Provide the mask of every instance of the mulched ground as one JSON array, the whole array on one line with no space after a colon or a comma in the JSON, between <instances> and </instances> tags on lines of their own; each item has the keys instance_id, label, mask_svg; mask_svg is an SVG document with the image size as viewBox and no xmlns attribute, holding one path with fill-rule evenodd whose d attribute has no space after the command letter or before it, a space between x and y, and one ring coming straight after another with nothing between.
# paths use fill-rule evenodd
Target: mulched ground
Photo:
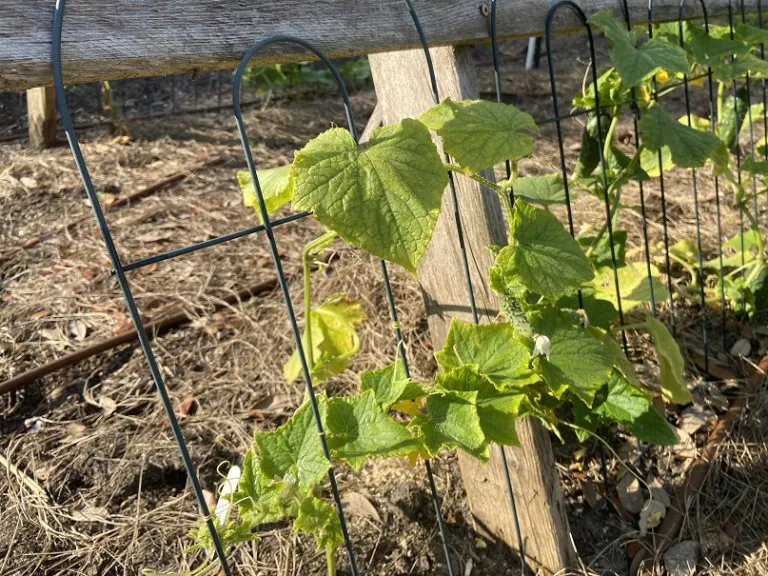
<instances>
[{"instance_id":1,"label":"mulched ground","mask_svg":"<svg viewBox=\"0 0 768 576\"><path fill-rule=\"evenodd\" d=\"M16 405L0 398L0 495L0 575L139 574L143 568L165 572L190 570L199 557L186 555L187 531L199 522L196 506L140 349L130 344L48 376L20 392ZM276 291L212 311L221 298L275 276L263 236L253 236L129 273L134 296L146 320L158 319L181 306L193 321L156 338L153 345L175 405L180 407L182 427L204 487L212 491L227 463L238 463L255 429L270 429L282 423L303 400L300 383L286 387L280 372L293 347L281 295ZM0 381L117 334L128 326L126 311L91 217L60 233L56 227L90 213L68 149L62 146L37 155L14 143L0 145ZM243 208L234 173L245 166L230 114L202 114L130 123L131 141L118 144L105 128L82 132L81 141L93 177L105 205L205 158L226 157L224 164L200 171L140 201L108 212L117 247L125 262L256 224L253 213ZM768 405L764 392L750 399L742 420L719 452L697 500L689 509L680 539L699 544L699 573L754 575L768 572ZM368 463L359 473L340 468L338 484L350 503L350 529L362 574L446 574L445 561L423 467L392 460ZM574 536L586 573L627 573L623 545L639 536L637 523L626 521L603 499L599 451L590 443L582 450L572 442L554 445ZM320 386L331 396L357 389L356 371L380 365L394 357L394 342L377 261L337 242L335 258L313 283L317 301L341 289L362 302L370 319L361 325L361 351L348 372ZM285 101L245 114L256 160L262 168L289 162L295 149L333 123L343 124L343 110L336 100L320 95L315 99ZM520 563L503 547L477 540L455 457L446 453L432 461L455 570L461 574L518 575ZM278 525L231 555L236 574L290 575L325 574L312 541ZM681 483L715 418L744 387L740 381L705 383L691 361L689 378L699 406L710 416L685 450L651 450L644 468L670 492ZM392 281L415 379L430 379L436 368L419 289L413 278L392 267ZM519 42L504 49L510 61L503 75L505 98L541 119L551 115L547 70L520 72ZM322 227L308 219L281 227L276 233L296 310L300 311L300 251L303 244L320 233ZM672 243L695 234L689 174L676 170L665 177ZM521 164L524 174L557 172L560 164L553 125L540 130L535 158ZM716 250L714 187L702 173L699 184L701 229L706 253ZM678 326L690 361L701 354L700 311L692 304L678 308ZM726 350L741 336L751 339L753 360L767 348L765 327L730 324L726 332ZM658 373L642 337L630 336L630 355L644 381L652 382ZM661 241L659 192L655 184L644 187L651 244ZM580 86L585 65L576 60L557 71L562 103ZM575 201L576 227L602 222L603 204L582 196ZM710 313L711 355L716 362L730 362L720 343L719 313ZM361 127L376 103L372 91L361 91L351 101ZM634 248L643 247L639 217L626 210L621 220ZM569 162L577 155L580 125L574 120L563 123ZM622 457L633 459L633 439L611 430L610 441ZM493 90L487 53L478 53L478 70L484 95ZM721 220L726 235L738 230L738 217L726 199ZM609 482L618 483L624 469L608 455ZM688 282L680 270L674 272L676 284ZM27 249L24 244L39 235L43 241ZM339 551L340 573L345 574L345 555ZM629 188L624 197L635 198L639 191ZM619 129L631 134L628 118Z\"/></svg>"}]
</instances>

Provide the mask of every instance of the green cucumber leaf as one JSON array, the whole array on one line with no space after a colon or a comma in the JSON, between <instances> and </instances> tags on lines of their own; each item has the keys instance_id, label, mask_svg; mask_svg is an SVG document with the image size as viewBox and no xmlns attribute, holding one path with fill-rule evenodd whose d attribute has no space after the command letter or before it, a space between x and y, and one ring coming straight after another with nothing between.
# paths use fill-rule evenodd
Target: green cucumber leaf
<instances>
[{"instance_id":1,"label":"green cucumber leaf","mask_svg":"<svg viewBox=\"0 0 768 576\"><path fill-rule=\"evenodd\" d=\"M527 397L521 392L500 393L489 378L477 370L476 366L465 365L436 376L435 388L447 392L477 392L476 405L481 427L487 441L503 445L520 445L515 428L515 420L519 415L522 402Z\"/></svg>"},{"instance_id":2,"label":"green cucumber leaf","mask_svg":"<svg viewBox=\"0 0 768 576\"><path fill-rule=\"evenodd\" d=\"M610 240L610 236L605 232L598 241L597 234L581 235L577 237L577 241L582 248L586 251L594 245L595 246L589 258L596 268L600 268L604 266L612 266L612 262ZM614 247L614 251L617 267L623 267L625 263L627 232L622 230L614 230L612 235Z\"/></svg>"},{"instance_id":3,"label":"green cucumber leaf","mask_svg":"<svg viewBox=\"0 0 768 576\"><path fill-rule=\"evenodd\" d=\"M358 351L360 344L355 325L366 319L366 315L359 303L350 300L343 294L337 293L330 296L320 305L311 311L312 344L314 365L311 369L312 378L315 384L341 372L346 369L350 360ZM291 384L302 374L302 370L298 350L295 350L283 369L283 375L287 383ZM305 353L308 348L306 328L301 338Z\"/></svg>"},{"instance_id":4,"label":"green cucumber leaf","mask_svg":"<svg viewBox=\"0 0 768 576\"><path fill-rule=\"evenodd\" d=\"M499 323L478 325L461 321L453 318L443 348L434 355L441 369L447 372L465 365L473 365L499 389L527 385L539 381L539 377L529 368L530 351L516 339L515 329L509 323Z\"/></svg>"},{"instance_id":5,"label":"green cucumber leaf","mask_svg":"<svg viewBox=\"0 0 768 576\"><path fill-rule=\"evenodd\" d=\"M737 94L729 93L723 104L720 118L718 118L717 129L718 136L725 144L730 151L735 144L738 136L738 132L743 122L747 115L749 108L748 101L749 95L745 85L735 93Z\"/></svg>"},{"instance_id":6,"label":"green cucumber leaf","mask_svg":"<svg viewBox=\"0 0 768 576\"><path fill-rule=\"evenodd\" d=\"M482 461L487 461L489 456L488 445L481 424L477 406L478 391L455 391L432 394L427 399L427 413L417 415L411 423L421 432L424 444L430 455L434 456L444 447L459 449Z\"/></svg>"},{"instance_id":7,"label":"green cucumber leaf","mask_svg":"<svg viewBox=\"0 0 768 576\"><path fill-rule=\"evenodd\" d=\"M315 537L318 550L334 549L343 543L344 539L338 515L335 507L314 496L309 496L302 502L293 526L296 531L311 534Z\"/></svg>"},{"instance_id":8,"label":"green cucumber leaf","mask_svg":"<svg viewBox=\"0 0 768 576\"><path fill-rule=\"evenodd\" d=\"M625 354L621 346L610 330L602 331L598 331L594 328L591 328L601 340L613 358L615 370L617 369L622 373L624 378L631 384L635 386L639 385L632 366Z\"/></svg>"},{"instance_id":9,"label":"green cucumber leaf","mask_svg":"<svg viewBox=\"0 0 768 576\"><path fill-rule=\"evenodd\" d=\"M719 82L726 83L745 78L748 73L752 79L763 79L768 78L768 63L752 53L748 53L735 56L732 60L713 69L713 78Z\"/></svg>"},{"instance_id":10,"label":"green cucumber leaf","mask_svg":"<svg viewBox=\"0 0 768 576\"><path fill-rule=\"evenodd\" d=\"M549 338L551 346L550 360L539 356L533 363L551 390L558 390L564 385L569 388L590 407L595 395L606 381L615 361L610 353L600 341L580 326L574 324L574 319L562 312L551 308L547 308L533 317L532 324L534 331Z\"/></svg>"},{"instance_id":11,"label":"green cucumber leaf","mask_svg":"<svg viewBox=\"0 0 768 576\"><path fill-rule=\"evenodd\" d=\"M600 26L611 43L608 51L612 62L626 87L634 87L650 79L662 69L672 73L684 73L688 71L688 63L685 51L683 49L658 39L651 39L637 48L637 39L635 34L627 29L614 18L612 11L605 10L598 12L589 18L589 23Z\"/></svg>"},{"instance_id":12,"label":"green cucumber leaf","mask_svg":"<svg viewBox=\"0 0 768 576\"><path fill-rule=\"evenodd\" d=\"M609 386L609 392L604 402L595 408L595 412L607 421L616 421L642 441L658 445L672 445L677 443L677 438L663 416L656 410L647 394L640 389L632 385L620 374L614 371Z\"/></svg>"},{"instance_id":13,"label":"green cucumber leaf","mask_svg":"<svg viewBox=\"0 0 768 576\"><path fill-rule=\"evenodd\" d=\"M590 263L575 240L569 235L555 215L542 209L538 209L520 200L515 203L514 213L510 225L510 244L502 249L495 260L501 270L507 283L520 283L530 291L540 294L552 301L569 292L576 291L582 284L591 280L594 274Z\"/></svg>"},{"instance_id":14,"label":"green cucumber leaf","mask_svg":"<svg viewBox=\"0 0 768 576\"><path fill-rule=\"evenodd\" d=\"M268 213L271 214L290 202L293 190L292 165L287 165L258 171L257 175ZM263 224L261 213L254 185L249 171L238 171L237 179L243 195L244 206L253 208L259 220Z\"/></svg>"},{"instance_id":15,"label":"green cucumber leaf","mask_svg":"<svg viewBox=\"0 0 768 576\"><path fill-rule=\"evenodd\" d=\"M462 168L474 174L507 160L516 160L531 155L533 151L533 139L523 131L535 131L537 127L532 117L511 105L481 100L455 102L448 98L425 113L418 119L429 128L435 130L443 140L445 151L453 157Z\"/></svg>"},{"instance_id":16,"label":"green cucumber leaf","mask_svg":"<svg viewBox=\"0 0 768 576\"><path fill-rule=\"evenodd\" d=\"M358 470L369 457L403 455L421 450L421 444L403 425L396 422L381 410L376 401L376 394L370 389L359 396L330 398L323 405L327 444L333 456L349 463L353 469Z\"/></svg>"},{"instance_id":17,"label":"green cucumber leaf","mask_svg":"<svg viewBox=\"0 0 768 576\"><path fill-rule=\"evenodd\" d=\"M549 174L541 176L523 177L519 178L515 181L513 189L515 197L530 203L534 203L542 205L563 204L566 202L566 194L564 184L561 176L556 174Z\"/></svg>"},{"instance_id":18,"label":"green cucumber leaf","mask_svg":"<svg viewBox=\"0 0 768 576\"><path fill-rule=\"evenodd\" d=\"M254 453L253 449L249 449L245 455L237 490L233 494L232 501L237 503L238 513L244 521L253 525L278 522L291 514L292 495L288 493L292 479L282 480L274 480L266 477L262 472L259 457Z\"/></svg>"},{"instance_id":19,"label":"green cucumber leaf","mask_svg":"<svg viewBox=\"0 0 768 576\"><path fill-rule=\"evenodd\" d=\"M684 360L676 342L664 324L650 316L646 318L645 326L653 340L659 365L662 393L670 400L678 404L683 405L693 401L691 394L686 385L684 375Z\"/></svg>"},{"instance_id":20,"label":"green cucumber leaf","mask_svg":"<svg viewBox=\"0 0 768 576\"><path fill-rule=\"evenodd\" d=\"M577 179L590 177L600 163L600 144L598 139L592 135L586 125L582 131L580 151L574 171L573 177Z\"/></svg>"},{"instance_id":21,"label":"green cucumber leaf","mask_svg":"<svg viewBox=\"0 0 768 576\"><path fill-rule=\"evenodd\" d=\"M744 42L740 40L733 40L714 37L706 33L703 27L687 20L682 22L683 36L686 51L692 64L697 64L703 67L711 66L715 71L728 58L734 55L743 55L749 53L750 47ZM657 29L661 38L679 47L679 33L678 22L670 22L658 25Z\"/></svg>"},{"instance_id":22,"label":"green cucumber leaf","mask_svg":"<svg viewBox=\"0 0 768 576\"><path fill-rule=\"evenodd\" d=\"M609 301L596 298L594 290L590 288L582 290L582 308L587 315L590 326L596 326L606 330L610 329L611 325L619 320L618 312L614 304ZM578 295L574 294L562 298L558 301L556 306L561 309L568 309L575 310L579 309L579 304Z\"/></svg>"},{"instance_id":23,"label":"green cucumber leaf","mask_svg":"<svg viewBox=\"0 0 768 576\"><path fill-rule=\"evenodd\" d=\"M659 177L664 172L671 170L674 166L671 153L667 146L661 146L661 162L659 158L659 150L653 151L643 147L640 153L640 166L645 173L651 178Z\"/></svg>"},{"instance_id":24,"label":"green cucumber leaf","mask_svg":"<svg viewBox=\"0 0 768 576\"><path fill-rule=\"evenodd\" d=\"M369 390L373 391L378 405L385 412L389 410L392 405L403 400L413 400L427 395L427 390L420 384L410 381L405 374L402 362L396 361L383 368L373 371L363 371L360 375L361 383L360 392L364 393Z\"/></svg>"},{"instance_id":25,"label":"green cucumber leaf","mask_svg":"<svg viewBox=\"0 0 768 576\"><path fill-rule=\"evenodd\" d=\"M757 160L751 155L745 158L741 163L741 169L755 175L768 176L768 161L762 160Z\"/></svg>"},{"instance_id":26,"label":"green cucumber leaf","mask_svg":"<svg viewBox=\"0 0 768 576\"><path fill-rule=\"evenodd\" d=\"M293 166L294 187L293 204L295 209L312 211L320 222L336 232L347 242L386 260L402 265L412 274L430 239L439 215L443 191L447 184L447 174L428 130L418 121L406 119L394 125L374 129L366 149L360 148L347 130L336 128L330 129L311 141L297 153Z\"/></svg>"},{"instance_id":27,"label":"green cucumber leaf","mask_svg":"<svg viewBox=\"0 0 768 576\"><path fill-rule=\"evenodd\" d=\"M305 402L291 417L288 421L273 432L256 432L253 438L261 459L260 467L266 479L283 479L288 475L295 477L299 486L310 489L320 482L328 471L330 464L323 454L319 434L310 404Z\"/></svg>"},{"instance_id":28,"label":"green cucumber leaf","mask_svg":"<svg viewBox=\"0 0 768 576\"><path fill-rule=\"evenodd\" d=\"M656 151L665 146L669 148L674 163L678 166L686 168L696 168L704 166L707 160L711 160L717 171L722 171L727 168L729 160L729 154L723 142L710 132L700 131L682 124L674 120L658 105L651 105L639 121L639 129L643 138L643 142L649 150Z\"/></svg>"},{"instance_id":29,"label":"green cucumber leaf","mask_svg":"<svg viewBox=\"0 0 768 576\"><path fill-rule=\"evenodd\" d=\"M649 281L646 264L642 262L634 262L616 270L619 281L619 291L623 311L626 312L640 305L651 301L651 289L656 302L665 301L668 297L667 289L661 281L659 271L654 265L650 265L651 273L651 280ZM598 271L593 282L596 298L609 301L618 309L618 299L616 294L613 268L605 267Z\"/></svg>"}]
</instances>

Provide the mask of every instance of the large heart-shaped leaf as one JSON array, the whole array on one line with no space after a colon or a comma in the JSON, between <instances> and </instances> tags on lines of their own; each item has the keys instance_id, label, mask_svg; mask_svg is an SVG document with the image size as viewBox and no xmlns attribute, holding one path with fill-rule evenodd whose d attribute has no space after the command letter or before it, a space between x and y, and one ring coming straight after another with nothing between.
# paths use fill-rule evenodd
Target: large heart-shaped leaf
<instances>
[{"instance_id":1,"label":"large heart-shaped leaf","mask_svg":"<svg viewBox=\"0 0 768 576\"><path fill-rule=\"evenodd\" d=\"M685 73L688 69L688 63L685 52L682 48L658 39L652 39L638 47L635 34L624 27L614 17L611 11L599 11L590 18L589 22L602 28L611 43L609 53L612 62L626 87L634 87L651 78L661 70L674 73Z\"/></svg>"},{"instance_id":2,"label":"large heart-shaped leaf","mask_svg":"<svg viewBox=\"0 0 768 576\"><path fill-rule=\"evenodd\" d=\"M698 130L680 123L671 118L659 105L649 106L639 123L639 129L646 147L652 151L656 151L665 146L669 148L674 163L678 166L686 168L698 168L703 166L710 159L718 172L727 168L729 160L728 150L723 142L712 133Z\"/></svg>"},{"instance_id":3,"label":"large heart-shaped leaf","mask_svg":"<svg viewBox=\"0 0 768 576\"><path fill-rule=\"evenodd\" d=\"M293 194L293 208L312 211L318 219L348 242L386 260L400 264L413 273L432 235L440 209L443 190L447 184L447 174L427 128L418 121L406 119L397 124L373 130L367 149L360 148L348 131L338 128L330 129L308 143L296 156L293 166L294 189Z\"/></svg>"},{"instance_id":4,"label":"large heart-shaped leaf","mask_svg":"<svg viewBox=\"0 0 768 576\"><path fill-rule=\"evenodd\" d=\"M515 330L510 323L498 323L483 325L477 325L452 319L443 349L434 354L442 370L448 371L467 365L473 365L496 386L500 388L523 386L539 381L538 376L529 369L530 351L516 339Z\"/></svg>"},{"instance_id":5,"label":"large heart-shaped leaf","mask_svg":"<svg viewBox=\"0 0 768 576\"><path fill-rule=\"evenodd\" d=\"M557 218L550 212L536 208L522 201L516 201L513 218L510 224L510 245L502 249L497 256L496 263L508 281L517 281L533 292L540 294L553 301L563 294L574 291L582 284L592 279L594 274L592 267L576 241L571 237Z\"/></svg>"},{"instance_id":6,"label":"large heart-shaped leaf","mask_svg":"<svg viewBox=\"0 0 768 576\"><path fill-rule=\"evenodd\" d=\"M455 158L461 167L473 174L507 160L517 160L533 153L533 139L523 131L532 131L537 129L534 119L528 114L510 105L481 100L455 102L448 98L423 114L419 120L443 138L445 151Z\"/></svg>"}]
</instances>

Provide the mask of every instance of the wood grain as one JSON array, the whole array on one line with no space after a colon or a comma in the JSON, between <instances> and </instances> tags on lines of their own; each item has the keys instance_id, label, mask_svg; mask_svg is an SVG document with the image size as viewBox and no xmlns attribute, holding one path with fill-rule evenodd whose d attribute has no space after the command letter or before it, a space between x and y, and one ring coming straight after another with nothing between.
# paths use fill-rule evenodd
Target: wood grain
<instances>
[{"instance_id":1,"label":"wood grain","mask_svg":"<svg viewBox=\"0 0 768 576\"><path fill-rule=\"evenodd\" d=\"M572 547L562 494L556 475L552 450L548 435L536 421L524 420L516 424L522 447L506 449L528 563L534 570L544 574L554 574L574 564L575 552ZM418 266L418 275L423 291L431 335L436 350L443 345L451 317L472 322L450 193L445 192L442 209L432 240ZM506 229L499 201L494 193L461 176L456 176L456 187L477 308L482 322L491 322L498 316L498 301L488 287L488 270L493 258L485 246L506 243ZM433 103L424 55L420 49L376 56L370 58L374 81L385 125L405 117L417 117ZM471 457L459 454L460 467L471 510L479 531L515 549L518 544L498 447L492 446L490 463L482 465ZM470 48L465 47L431 49L441 98L477 98L477 86ZM493 173L487 170L483 175L492 180Z\"/></svg>"},{"instance_id":2,"label":"wood grain","mask_svg":"<svg viewBox=\"0 0 768 576\"><path fill-rule=\"evenodd\" d=\"M27 103L29 143L31 147L40 149L50 147L56 144L56 101L53 87L40 87L27 90Z\"/></svg>"},{"instance_id":3,"label":"wood grain","mask_svg":"<svg viewBox=\"0 0 768 576\"><path fill-rule=\"evenodd\" d=\"M66 83L72 83L235 67L242 54L256 41L278 34L290 34L311 42L333 58L417 47L419 39L402 0L208 0L67 0L64 24L63 64ZM54 1L42 0L1 0L0 5L0 91L17 90L51 84L51 32ZM488 19L481 10L482 0L423 0L414 2L432 46L485 42L488 38ZM498 33L500 38L525 37L542 33L550 0L500 0L498 7ZM306 52L291 45L279 45L260 54L254 63L307 60ZM654 17L658 19L677 19L677 0L656 1ZM618 0L583 0L579 3L588 16L599 9L621 9ZM557 31L577 30L580 24L566 8L556 22ZM646 3L630 0L632 20L642 22L646 17ZM709 14L726 12L727 0L708 0ZM696 15L699 9L690 1L686 14Z\"/></svg>"}]
</instances>

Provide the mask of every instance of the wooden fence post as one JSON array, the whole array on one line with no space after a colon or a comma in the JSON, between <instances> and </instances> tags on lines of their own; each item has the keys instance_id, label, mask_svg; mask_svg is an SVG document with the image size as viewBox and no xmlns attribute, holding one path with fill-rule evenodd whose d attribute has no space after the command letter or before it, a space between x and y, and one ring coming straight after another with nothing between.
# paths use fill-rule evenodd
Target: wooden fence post
<instances>
[{"instance_id":1,"label":"wooden fence post","mask_svg":"<svg viewBox=\"0 0 768 576\"><path fill-rule=\"evenodd\" d=\"M562 493L556 475L553 453L548 434L538 422L527 419L516 424L522 447L506 449L527 561L530 567L544 574L553 574L573 565L576 558L569 531ZM443 208L431 242L418 267L418 274L423 291L431 334L435 349L442 347L451 317L472 321L450 195L446 193L443 199ZM498 199L493 192L482 188L476 182L457 175L455 181L477 308L482 322L492 322L498 315L498 302L488 285L488 269L493 260L485 246L506 243L506 227ZM425 56L421 49L369 56L370 63L384 123L393 123L405 117L416 117L433 104ZM517 550L517 539L499 452L495 445L491 450L491 461L484 466L460 453L460 468L472 513L479 531ZM438 47L431 50L441 98L476 99L478 94L470 47ZM483 175L493 179L491 170Z\"/></svg>"},{"instance_id":2,"label":"wooden fence post","mask_svg":"<svg viewBox=\"0 0 768 576\"><path fill-rule=\"evenodd\" d=\"M56 107L54 87L39 87L27 90L28 129L30 146L36 148L47 148L56 144Z\"/></svg>"}]
</instances>

